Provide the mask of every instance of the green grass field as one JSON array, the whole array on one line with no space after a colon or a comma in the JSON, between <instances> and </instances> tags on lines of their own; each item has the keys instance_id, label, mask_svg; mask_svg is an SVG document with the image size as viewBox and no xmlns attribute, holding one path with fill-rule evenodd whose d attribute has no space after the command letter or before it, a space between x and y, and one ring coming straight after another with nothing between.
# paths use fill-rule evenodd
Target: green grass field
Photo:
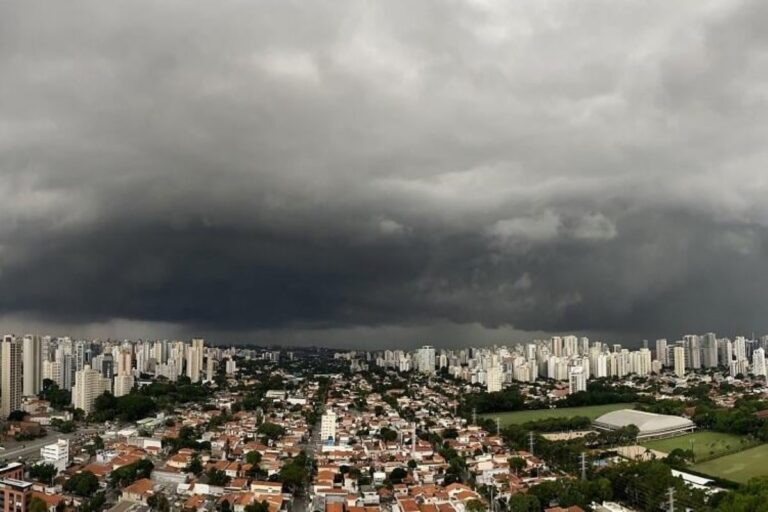
<instances>
[{"instance_id":1,"label":"green grass field","mask_svg":"<svg viewBox=\"0 0 768 512\"><path fill-rule=\"evenodd\" d=\"M729 434L714 432L702 431L687 435L664 439L650 441L639 443L644 447L666 453L668 453L678 448L686 450L693 448L696 459L707 457L716 457L718 454L730 452L738 448L742 443L743 438Z\"/></svg>"},{"instance_id":2,"label":"green grass field","mask_svg":"<svg viewBox=\"0 0 768 512\"><path fill-rule=\"evenodd\" d=\"M714 476L739 483L745 483L750 479L754 477L768 475L768 464L765 463L768 459L768 444L764 444L740 452L718 458L699 464L692 466L692 469L704 474Z\"/></svg>"},{"instance_id":3,"label":"green grass field","mask_svg":"<svg viewBox=\"0 0 768 512\"><path fill-rule=\"evenodd\" d=\"M622 403L618 404L613 404L567 408L515 411L510 412L488 413L480 416L486 418L494 419L498 417L502 426L513 424L522 424L531 421L552 418L566 418L576 416L583 416L594 419L606 413L621 409L633 409L635 404L629 403Z\"/></svg>"}]
</instances>

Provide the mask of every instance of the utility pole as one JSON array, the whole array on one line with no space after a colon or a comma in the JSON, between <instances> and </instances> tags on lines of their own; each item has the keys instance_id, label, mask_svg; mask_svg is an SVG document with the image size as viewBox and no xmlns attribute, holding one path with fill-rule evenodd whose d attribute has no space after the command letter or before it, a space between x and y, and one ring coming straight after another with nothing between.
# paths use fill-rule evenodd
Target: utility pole
<instances>
[{"instance_id":1,"label":"utility pole","mask_svg":"<svg viewBox=\"0 0 768 512\"><path fill-rule=\"evenodd\" d=\"M529 451L531 454L532 456L534 453L534 434L531 430L529 433Z\"/></svg>"},{"instance_id":2,"label":"utility pole","mask_svg":"<svg viewBox=\"0 0 768 512\"><path fill-rule=\"evenodd\" d=\"M586 452L582 452L580 457L581 463L581 478L582 480L586 480Z\"/></svg>"},{"instance_id":3,"label":"utility pole","mask_svg":"<svg viewBox=\"0 0 768 512\"><path fill-rule=\"evenodd\" d=\"M496 417L496 431L497 437L500 433L500 418L498 417Z\"/></svg>"},{"instance_id":4,"label":"utility pole","mask_svg":"<svg viewBox=\"0 0 768 512\"><path fill-rule=\"evenodd\" d=\"M490 508L491 512L495 512L495 507L494 494L495 486L491 484L490 495Z\"/></svg>"},{"instance_id":5,"label":"utility pole","mask_svg":"<svg viewBox=\"0 0 768 512\"><path fill-rule=\"evenodd\" d=\"M674 487L669 487L668 489L669 503L669 511L667 512L674 512L674 502L675 504L674 498L674 494L675 490Z\"/></svg>"},{"instance_id":6,"label":"utility pole","mask_svg":"<svg viewBox=\"0 0 768 512\"><path fill-rule=\"evenodd\" d=\"M477 424L477 419L476 408L473 408L472 417L472 424L475 425Z\"/></svg>"}]
</instances>

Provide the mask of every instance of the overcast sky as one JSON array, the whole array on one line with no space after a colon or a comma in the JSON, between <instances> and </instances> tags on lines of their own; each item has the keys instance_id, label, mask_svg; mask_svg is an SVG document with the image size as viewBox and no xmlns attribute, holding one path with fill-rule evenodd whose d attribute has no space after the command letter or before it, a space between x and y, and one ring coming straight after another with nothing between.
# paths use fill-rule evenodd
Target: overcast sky
<instances>
[{"instance_id":1,"label":"overcast sky","mask_svg":"<svg viewBox=\"0 0 768 512\"><path fill-rule=\"evenodd\" d=\"M626 341L710 331L726 335L768 332L768 8L765 1L444 1L170 1L64 2L13 0L0 3L0 323L4 329L93 336L205 336L214 341L278 342L373 347L429 343L441 346L525 340L551 332L574 332Z\"/></svg>"}]
</instances>

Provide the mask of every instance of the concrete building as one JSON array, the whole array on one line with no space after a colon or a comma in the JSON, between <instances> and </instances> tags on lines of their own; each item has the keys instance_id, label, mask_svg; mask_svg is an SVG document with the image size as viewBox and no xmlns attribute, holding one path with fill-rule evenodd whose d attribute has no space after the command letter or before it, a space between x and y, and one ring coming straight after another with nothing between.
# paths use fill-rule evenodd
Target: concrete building
<instances>
[{"instance_id":1,"label":"concrete building","mask_svg":"<svg viewBox=\"0 0 768 512\"><path fill-rule=\"evenodd\" d=\"M572 367L569 371L569 392L574 393L582 391L586 391L587 387L587 373L585 373L583 367Z\"/></svg>"},{"instance_id":2,"label":"concrete building","mask_svg":"<svg viewBox=\"0 0 768 512\"><path fill-rule=\"evenodd\" d=\"M323 443L336 440L336 428L337 416L334 412L330 411L322 415L321 422L321 439Z\"/></svg>"},{"instance_id":3,"label":"concrete building","mask_svg":"<svg viewBox=\"0 0 768 512\"><path fill-rule=\"evenodd\" d=\"M186 365L186 374L190 379L192 383L196 383L200 381L201 362L199 355L199 350L194 346L189 346L187 350Z\"/></svg>"},{"instance_id":4,"label":"concrete building","mask_svg":"<svg viewBox=\"0 0 768 512\"><path fill-rule=\"evenodd\" d=\"M502 368L496 363L489 367L487 374L486 388L489 393L501 391L503 382L503 375Z\"/></svg>"},{"instance_id":5,"label":"concrete building","mask_svg":"<svg viewBox=\"0 0 768 512\"><path fill-rule=\"evenodd\" d=\"M696 427L691 420L678 416L657 414L628 409L624 409L607 413L596 419L593 424L598 430L617 430L634 424L639 430L637 440L643 440L663 438L686 434L694 431Z\"/></svg>"},{"instance_id":6,"label":"concrete building","mask_svg":"<svg viewBox=\"0 0 768 512\"><path fill-rule=\"evenodd\" d=\"M102 376L100 371L91 369L87 364L82 370L76 372L75 377L75 384L72 390L72 396L73 406L83 410L86 414L91 413L95 399L106 391L110 391L110 381Z\"/></svg>"},{"instance_id":7,"label":"concrete building","mask_svg":"<svg viewBox=\"0 0 768 512\"><path fill-rule=\"evenodd\" d=\"M423 373L435 373L436 361L436 353L434 347L426 345L417 350L417 369Z\"/></svg>"},{"instance_id":8,"label":"concrete building","mask_svg":"<svg viewBox=\"0 0 768 512\"><path fill-rule=\"evenodd\" d=\"M674 371L677 376L681 378L685 376L686 371L685 362L685 348L681 346L676 346L674 349Z\"/></svg>"},{"instance_id":9,"label":"concrete building","mask_svg":"<svg viewBox=\"0 0 768 512\"><path fill-rule=\"evenodd\" d=\"M42 359L40 338L29 334L24 336L22 344L22 353L23 367L22 371L23 379L22 395L26 396L33 396L38 394L40 390L42 382Z\"/></svg>"},{"instance_id":10,"label":"concrete building","mask_svg":"<svg viewBox=\"0 0 768 512\"><path fill-rule=\"evenodd\" d=\"M762 348L758 348L753 351L753 356L752 375L766 377L766 373L765 350Z\"/></svg>"},{"instance_id":11,"label":"concrete building","mask_svg":"<svg viewBox=\"0 0 768 512\"><path fill-rule=\"evenodd\" d=\"M44 446L40 449L41 462L53 465L60 472L66 471L69 461L69 439L59 439L56 443L52 443Z\"/></svg>"},{"instance_id":12,"label":"concrete building","mask_svg":"<svg viewBox=\"0 0 768 512\"><path fill-rule=\"evenodd\" d=\"M22 389L23 385L22 380L22 342L11 335L5 335L2 344L2 355L1 359L2 373L0 380L0 414L4 420L12 412L21 409Z\"/></svg>"}]
</instances>

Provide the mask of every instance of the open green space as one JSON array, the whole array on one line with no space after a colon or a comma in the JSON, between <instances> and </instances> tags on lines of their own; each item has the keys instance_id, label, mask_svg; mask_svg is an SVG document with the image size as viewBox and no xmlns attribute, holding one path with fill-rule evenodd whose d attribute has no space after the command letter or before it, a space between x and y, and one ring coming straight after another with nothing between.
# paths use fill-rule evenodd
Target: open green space
<instances>
[{"instance_id":1,"label":"open green space","mask_svg":"<svg viewBox=\"0 0 768 512\"><path fill-rule=\"evenodd\" d=\"M500 418L500 422L502 426L514 424L522 424L531 421L553 418L568 418L576 416L581 416L594 419L606 413L617 410L624 409L634 409L634 403L619 403L617 404L612 404L576 407L551 409L529 410L481 414L481 417L493 419Z\"/></svg>"},{"instance_id":2,"label":"open green space","mask_svg":"<svg viewBox=\"0 0 768 512\"><path fill-rule=\"evenodd\" d=\"M753 477L768 475L768 464L765 463L768 459L768 444L763 444L752 448L710 460L706 462L694 465L692 469L698 472L739 483L745 483Z\"/></svg>"},{"instance_id":3,"label":"open green space","mask_svg":"<svg viewBox=\"0 0 768 512\"><path fill-rule=\"evenodd\" d=\"M693 449L696 460L704 458L711 458L716 457L720 454L729 453L739 449L740 446L745 448L749 446L744 438L735 435L724 433L705 431L699 431L691 434L663 439L648 441L640 443L644 447L665 453L669 453L676 449L688 450Z\"/></svg>"}]
</instances>

